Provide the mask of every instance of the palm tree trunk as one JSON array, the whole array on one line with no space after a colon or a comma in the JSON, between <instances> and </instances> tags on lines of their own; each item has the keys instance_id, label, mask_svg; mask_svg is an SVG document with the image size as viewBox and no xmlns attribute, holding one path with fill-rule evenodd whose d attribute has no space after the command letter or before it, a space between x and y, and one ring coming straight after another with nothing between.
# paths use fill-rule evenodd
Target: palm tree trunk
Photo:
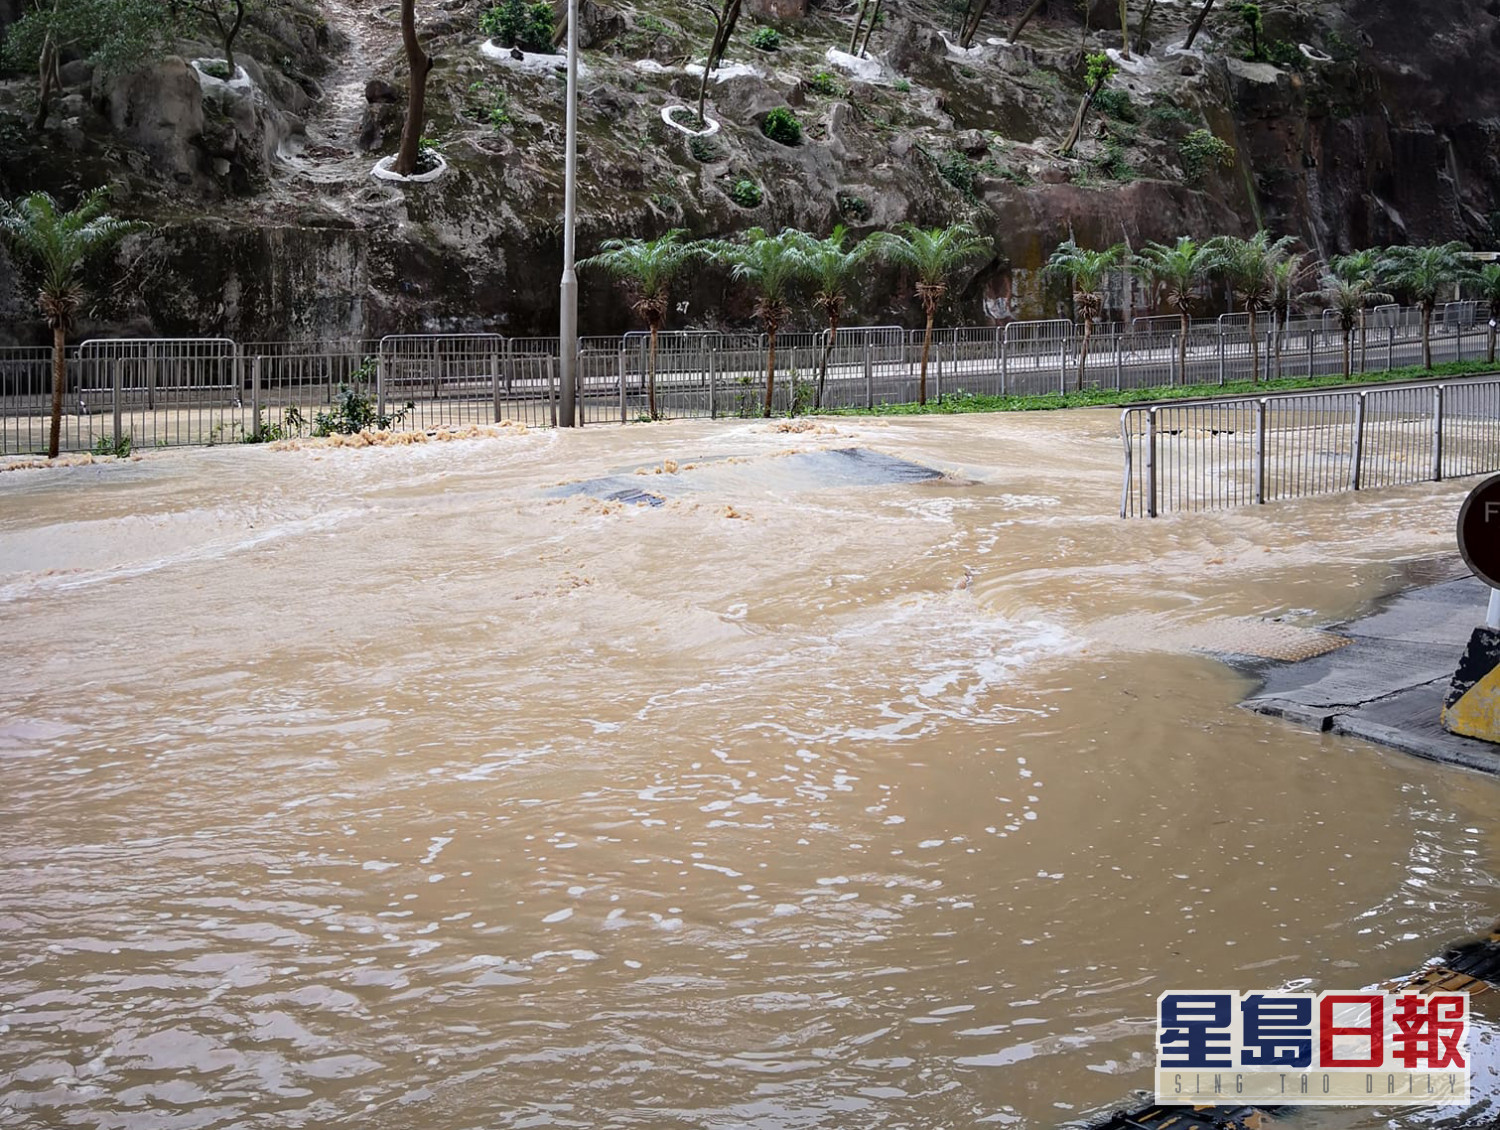
<instances>
[{"instance_id":1,"label":"palm tree trunk","mask_svg":"<svg viewBox=\"0 0 1500 1130\"><path fill-rule=\"evenodd\" d=\"M1044 0L1033 0L1025 12L1021 15L1012 29L1009 37L1010 43L1016 43L1025 27L1041 8Z\"/></svg>"},{"instance_id":2,"label":"palm tree trunk","mask_svg":"<svg viewBox=\"0 0 1500 1130\"><path fill-rule=\"evenodd\" d=\"M66 383L66 329L60 324L53 327L53 382L49 439L47 458L56 458L59 454L62 407Z\"/></svg>"},{"instance_id":3,"label":"palm tree trunk","mask_svg":"<svg viewBox=\"0 0 1500 1130\"><path fill-rule=\"evenodd\" d=\"M416 170L425 118L425 95L427 79L433 64L431 57L422 51L415 27L414 0L403 0L401 15L402 38L410 72L407 110L399 150L392 170L401 176L412 176Z\"/></svg>"},{"instance_id":4,"label":"palm tree trunk","mask_svg":"<svg viewBox=\"0 0 1500 1130\"><path fill-rule=\"evenodd\" d=\"M1279 318L1273 314L1273 336L1275 376L1278 381L1282 376L1282 339L1288 318L1287 314L1282 314Z\"/></svg>"},{"instance_id":5,"label":"palm tree trunk","mask_svg":"<svg viewBox=\"0 0 1500 1130\"><path fill-rule=\"evenodd\" d=\"M927 374L935 313L935 305L928 305L925 330L920 366L919 387L919 404L923 406L927 405Z\"/></svg>"},{"instance_id":6,"label":"palm tree trunk","mask_svg":"<svg viewBox=\"0 0 1500 1130\"><path fill-rule=\"evenodd\" d=\"M829 318L829 337L823 353L815 396L815 409L821 409L830 356L835 344L839 325L839 319L837 314L831 314Z\"/></svg>"},{"instance_id":7,"label":"palm tree trunk","mask_svg":"<svg viewBox=\"0 0 1500 1130\"><path fill-rule=\"evenodd\" d=\"M1362 307L1359 313L1360 368L1363 374L1367 369L1367 331L1366 310Z\"/></svg>"},{"instance_id":8,"label":"palm tree trunk","mask_svg":"<svg viewBox=\"0 0 1500 1130\"><path fill-rule=\"evenodd\" d=\"M1189 384L1187 372L1188 341L1191 325L1190 314L1184 309L1180 314L1179 369L1179 378L1183 385Z\"/></svg>"},{"instance_id":9,"label":"palm tree trunk","mask_svg":"<svg viewBox=\"0 0 1500 1130\"><path fill-rule=\"evenodd\" d=\"M1347 381L1352 375L1352 347L1351 343L1352 327L1343 330L1343 375Z\"/></svg>"},{"instance_id":10,"label":"palm tree trunk","mask_svg":"<svg viewBox=\"0 0 1500 1130\"><path fill-rule=\"evenodd\" d=\"M1081 343L1076 384L1076 391L1082 391L1087 361L1090 349L1093 319L1086 316L1084 320L1084 329Z\"/></svg>"},{"instance_id":11,"label":"palm tree trunk","mask_svg":"<svg viewBox=\"0 0 1500 1130\"><path fill-rule=\"evenodd\" d=\"M777 326L776 322L767 322L768 340L768 361L766 387L763 414L767 419L772 415L773 407L774 381L776 362L776 348Z\"/></svg>"},{"instance_id":12,"label":"palm tree trunk","mask_svg":"<svg viewBox=\"0 0 1500 1130\"><path fill-rule=\"evenodd\" d=\"M1252 383L1258 383L1260 378L1258 344L1256 333L1256 309L1250 305L1247 309L1248 319L1248 332L1252 364Z\"/></svg>"},{"instance_id":13,"label":"palm tree trunk","mask_svg":"<svg viewBox=\"0 0 1500 1130\"><path fill-rule=\"evenodd\" d=\"M1121 58L1127 60L1131 59L1130 43L1128 23L1128 0L1119 0L1119 10L1121 26L1122 42Z\"/></svg>"},{"instance_id":14,"label":"palm tree trunk","mask_svg":"<svg viewBox=\"0 0 1500 1130\"><path fill-rule=\"evenodd\" d=\"M653 322L650 327L650 343L647 380L648 412L650 419L654 421L658 419L655 395L655 380L657 364L659 327L657 323Z\"/></svg>"},{"instance_id":15,"label":"palm tree trunk","mask_svg":"<svg viewBox=\"0 0 1500 1130\"><path fill-rule=\"evenodd\" d=\"M1488 363L1492 365L1495 363L1496 357L1497 320L1493 312L1488 331Z\"/></svg>"},{"instance_id":16,"label":"palm tree trunk","mask_svg":"<svg viewBox=\"0 0 1500 1130\"><path fill-rule=\"evenodd\" d=\"M1423 347L1424 368L1429 371L1433 369L1430 333L1430 329L1432 308L1425 302L1422 307L1422 325Z\"/></svg>"},{"instance_id":17,"label":"palm tree trunk","mask_svg":"<svg viewBox=\"0 0 1500 1130\"><path fill-rule=\"evenodd\" d=\"M1191 28L1184 45L1184 49L1190 49L1203 26L1207 16L1212 8L1215 0L1205 0Z\"/></svg>"}]
</instances>

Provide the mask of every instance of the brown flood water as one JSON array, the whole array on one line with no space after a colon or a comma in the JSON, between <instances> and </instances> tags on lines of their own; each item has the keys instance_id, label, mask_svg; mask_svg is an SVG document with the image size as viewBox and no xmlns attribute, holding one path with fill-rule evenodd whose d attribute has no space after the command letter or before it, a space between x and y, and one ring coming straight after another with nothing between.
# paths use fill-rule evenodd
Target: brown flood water
<instances>
[{"instance_id":1,"label":"brown flood water","mask_svg":"<svg viewBox=\"0 0 1500 1130\"><path fill-rule=\"evenodd\" d=\"M1359 987L1401 974L1500 911L1500 782L1295 728L1236 708L1251 683L1193 649L1296 641L1299 630L1354 615L1451 549L1462 482L1156 521L1120 522L1114 413L837 422L837 432L780 433L763 424L694 422L366 450L209 448L116 465L0 474L0 609L8 652L0 712L0 1126L185 1127L1048 1127L1080 1120L1150 1083L1153 999L1165 988ZM858 445L951 472L937 482L822 488L784 452ZM680 495L659 508L546 496L558 482L659 465L699 463L672 476ZM1355 1111L1304 1116L1299 1125L1399 1128L1432 1117ZM1476 1088L1497 1095L1493 1032L1477 1057Z\"/></svg>"}]
</instances>

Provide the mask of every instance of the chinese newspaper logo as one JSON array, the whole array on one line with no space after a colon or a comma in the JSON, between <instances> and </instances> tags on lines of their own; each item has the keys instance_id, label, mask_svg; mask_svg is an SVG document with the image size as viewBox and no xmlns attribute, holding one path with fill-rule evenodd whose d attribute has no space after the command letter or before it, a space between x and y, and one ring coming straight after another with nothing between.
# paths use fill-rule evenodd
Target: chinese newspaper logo
<instances>
[{"instance_id":1,"label":"chinese newspaper logo","mask_svg":"<svg viewBox=\"0 0 1500 1130\"><path fill-rule=\"evenodd\" d=\"M1324 992L1318 993L1165 992L1158 998L1156 1100L1164 1104L1274 1103L1280 1105L1468 1105L1470 1076L1468 1048L1469 1000L1467 993Z\"/></svg>"}]
</instances>

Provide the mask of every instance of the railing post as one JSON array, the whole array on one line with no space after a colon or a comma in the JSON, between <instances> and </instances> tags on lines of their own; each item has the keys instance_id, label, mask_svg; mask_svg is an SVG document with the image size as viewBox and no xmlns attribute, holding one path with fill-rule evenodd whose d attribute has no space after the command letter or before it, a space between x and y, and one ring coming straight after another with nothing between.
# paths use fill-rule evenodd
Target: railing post
<instances>
[{"instance_id":1,"label":"railing post","mask_svg":"<svg viewBox=\"0 0 1500 1130\"><path fill-rule=\"evenodd\" d=\"M865 405L867 409L874 409L874 383L872 349L872 340L870 332L866 331L864 338L864 346L863 365L865 385Z\"/></svg>"},{"instance_id":2,"label":"railing post","mask_svg":"<svg viewBox=\"0 0 1500 1130\"><path fill-rule=\"evenodd\" d=\"M558 388L560 376L560 355L556 357L544 356L543 371L546 375L547 385L547 397L549 406L551 425L557 428L559 419Z\"/></svg>"},{"instance_id":3,"label":"railing post","mask_svg":"<svg viewBox=\"0 0 1500 1130\"><path fill-rule=\"evenodd\" d=\"M258 432L261 426L262 398L261 389L261 369L262 357L258 354L251 358L251 394L252 428Z\"/></svg>"},{"instance_id":4,"label":"railing post","mask_svg":"<svg viewBox=\"0 0 1500 1130\"><path fill-rule=\"evenodd\" d=\"M1265 337L1264 362L1263 374L1266 381L1273 379L1273 346L1275 342L1276 330L1268 330Z\"/></svg>"},{"instance_id":5,"label":"railing post","mask_svg":"<svg viewBox=\"0 0 1500 1130\"><path fill-rule=\"evenodd\" d=\"M497 351L491 346L488 352L488 364L492 396L494 423L500 423L503 417L503 399L501 390L500 367Z\"/></svg>"},{"instance_id":6,"label":"railing post","mask_svg":"<svg viewBox=\"0 0 1500 1130\"><path fill-rule=\"evenodd\" d=\"M1307 367L1306 375L1309 379L1314 376L1315 366L1315 338L1314 333L1310 325L1307 332L1307 347L1306 351Z\"/></svg>"},{"instance_id":7,"label":"railing post","mask_svg":"<svg viewBox=\"0 0 1500 1130\"><path fill-rule=\"evenodd\" d=\"M111 360L111 381L113 428L113 437L116 451L118 451L123 441L122 412L122 377L119 357Z\"/></svg>"},{"instance_id":8,"label":"railing post","mask_svg":"<svg viewBox=\"0 0 1500 1130\"><path fill-rule=\"evenodd\" d=\"M1358 392L1357 397L1354 425L1349 486L1351 490L1358 491L1361 485L1362 457L1366 412L1366 393Z\"/></svg>"},{"instance_id":9,"label":"railing post","mask_svg":"<svg viewBox=\"0 0 1500 1130\"><path fill-rule=\"evenodd\" d=\"M1444 395L1444 385L1436 385L1434 389L1431 479L1435 482L1441 482L1443 477L1443 459Z\"/></svg>"},{"instance_id":10,"label":"railing post","mask_svg":"<svg viewBox=\"0 0 1500 1130\"><path fill-rule=\"evenodd\" d=\"M1117 333L1114 338L1114 363L1115 391L1123 389L1123 339L1121 334Z\"/></svg>"},{"instance_id":11,"label":"railing post","mask_svg":"<svg viewBox=\"0 0 1500 1130\"><path fill-rule=\"evenodd\" d=\"M1263 398L1256 402L1254 424L1254 478L1253 487L1255 504L1264 504L1266 500L1267 436L1267 399Z\"/></svg>"},{"instance_id":12,"label":"railing post","mask_svg":"<svg viewBox=\"0 0 1500 1130\"><path fill-rule=\"evenodd\" d=\"M386 386L386 354L382 345L377 355L376 380L376 390L377 410L379 415L383 416L387 415Z\"/></svg>"},{"instance_id":13,"label":"railing post","mask_svg":"<svg viewBox=\"0 0 1500 1130\"><path fill-rule=\"evenodd\" d=\"M619 397L620 419L622 424L628 423L626 358L627 344L627 337L621 336L619 344L617 365Z\"/></svg>"},{"instance_id":14,"label":"railing post","mask_svg":"<svg viewBox=\"0 0 1500 1130\"><path fill-rule=\"evenodd\" d=\"M1170 339L1169 346L1169 385L1174 386L1178 384L1178 375L1177 371L1178 359L1178 346L1179 334L1173 334Z\"/></svg>"},{"instance_id":15,"label":"railing post","mask_svg":"<svg viewBox=\"0 0 1500 1130\"><path fill-rule=\"evenodd\" d=\"M934 377L934 399L940 403L942 396L943 352L939 346Z\"/></svg>"},{"instance_id":16,"label":"railing post","mask_svg":"<svg viewBox=\"0 0 1500 1130\"><path fill-rule=\"evenodd\" d=\"M1225 336L1221 326L1218 336L1218 383L1222 387L1226 382Z\"/></svg>"},{"instance_id":17,"label":"railing post","mask_svg":"<svg viewBox=\"0 0 1500 1130\"><path fill-rule=\"evenodd\" d=\"M718 349L710 348L706 344L708 383L708 407L710 419L717 419L716 391L717 383L717 367Z\"/></svg>"},{"instance_id":18,"label":"railing post","mask_svg":"<svg viewBox=\"0 0 1500 1130\"><path fill-rule=\"evenodd\" d=\"M155 411L155 393L157 381L157 347L153 344L147 346L147 406L149 410Z\"/></svg>"},{"instance_id":19,"label":"railing post","mask_svg":"<svg viewBox=\"0 0 1500 1130\"><path fill-rule=\"evenodd\" d=\"M1386 328L1388 332L1387 351L1387 362L1385 371L1389 372L1394 370L1394 350L1396 331L1396 327L1393 325Z\"/></svg>"},{"instance_id":20,"label":"railing post","mask_svg":"<svg viewBox=\"0 0 1500 1130\"><path fill-rule=\"evenodd\" d=\"M1157 428L1157 409L1153 407L1147 410L1146 447L1146 495L1147 517L1154 518L1158 516Z\"/></svg>"},{"instance_id":21,"label":"railing post","mask_svg":"<svg viewBox=\"0 0 1500 1130\"><path fill-rule=\"evenodd\" d=\"M1068 349L1069 335L1063 335L1060 340L1059 359L1059 395L1066 395L1067 387Z\"/></svg>"},{"instance_id":22,"label":"railing post","mask_svg":"<svg viewBox=\"0 0 1500 1130\"><path fill-rule=\"evenodd\" d=\"M1008 342L1002 329L997 331L998 335L1000 358L1000 394L1004 396L1007 392L1009 360Z\"/></svg>"}]
</instances>

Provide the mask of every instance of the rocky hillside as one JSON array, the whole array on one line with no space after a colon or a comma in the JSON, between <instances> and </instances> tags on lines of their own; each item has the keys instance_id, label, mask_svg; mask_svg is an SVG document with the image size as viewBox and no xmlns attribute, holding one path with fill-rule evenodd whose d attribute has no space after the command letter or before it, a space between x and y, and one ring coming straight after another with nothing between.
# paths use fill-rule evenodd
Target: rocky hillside
<instances>
[{"instance_id":1,"label":"rocky hillside","mask_svg":"<svg viewBox=\"0 0 1500 1130\"><path fill-rule=\"evenodd\" d=\"M752 0L708 97L708 116L722 126L712 138L691 138L662 119L665 107L694 103L712 15L684 0L585 1L579 27L583 44L580 253L604 238L684 227L696 236L787 225L820 232L841 221L860 233L904 220L933 224L964 217L994 236L997 255L951 303L948 318L972 323L1051 315L1065 299L1042 286L1035 269L1060 239L1100 244L1269 228L1295 234L1321 254L1374 244L1456 238L1488 248L1500 237L1500 90L1488 80L1500 39L1500 0L1283 0L1264 3L1268 62L1246 62L1245 24L1233 9L1215 13L1191 53L1180 49L1195 3L1161 0L1146 39L1124 60L1072 157L1055 156L1079 103L1086 53L1121 47L1113 0L1083 6L1052 0L1015 45L1006 39L1020 0L995 0L969 51L953 47L951 3L900 4L874 31L867 60L846 56L854 3ZM0 194L114 184L120 210L156 225L124 248L86 330L259 339L487 329L520 335L554 333L560 258L564 89L559 60L484 50L478 0L418 1L423 40L438 62L430 80L428 133L451 167L433 184L395 185L370 176L376 158L394 151L406 91L394 2L297 0L258 15L242 46L244 73L227 82L199 69L215 50L199 42L133 75L101 75L81 61L63 66L64 93L40 133L32 131L36 80L23 74L0 84ZM709 271L685 289L675 325L711 325L745 318L748 306ZM612 333L629 325L629 311L605 280L584 278L583 330ZM31 335L29 294L0 257L0 337ZM916 310L883 279L859 303L863 321L911 320ZM803 135L793 146L763 137L761 122L779 106L797 115ZM1205 128L1233 148L1232 165L1206 160L1184 139ZM780 34L774 51L750 45L761 26ZM0 0L0 26L19 5Z\"/></svg>"}]
</instances>

